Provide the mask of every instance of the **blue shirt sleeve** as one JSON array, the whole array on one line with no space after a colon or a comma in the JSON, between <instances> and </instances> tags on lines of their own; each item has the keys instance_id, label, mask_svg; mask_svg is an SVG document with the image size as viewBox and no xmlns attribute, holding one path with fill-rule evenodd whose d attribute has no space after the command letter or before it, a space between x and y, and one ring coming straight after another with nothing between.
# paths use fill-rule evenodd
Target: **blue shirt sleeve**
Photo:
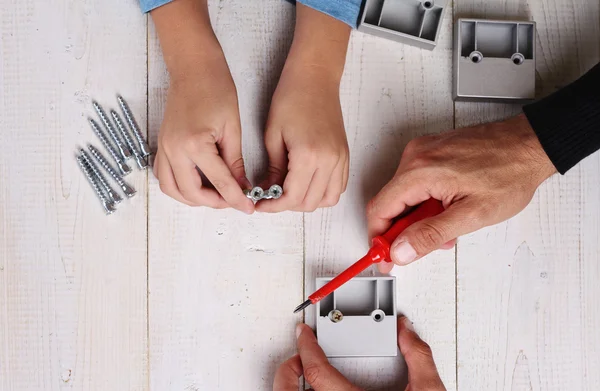
<instances>
[{"instance_id":1,"label":"blue shirt sleeve","mask_svg":"<svg viewBox=\"0 0 600 391\"><path fill-rule=\"evenodd\" d=\"M168 3L172 1L173 0L139 0L143 13L148 12L158 7Z\"/></svg>"},{"instance_id":2,"label":"blue shirt sleeve","mask_svg":"<svg viewBox=\"0 0 600 391\"><path fill-rule=\"evenodd\" d=\"M352 28L356 28L357 26L362 0L296 0L304 5L333 17L347 24Z\"/></svg>"},{"instance_id":3,"label":"blue shirt sleeve","mask_svg":"<svg viewBox=\"0 0 600 391\"><path fill-rule=\"evenodd\" d=\"M362 0L296 0L301 3L318 11L322 12L339 20L349 25L353 28L356 28ZM143 12L148 12L173 0L139 0ZM287 0L291 2L296 2L293 0Z\"/></svg>"}]
</instances>

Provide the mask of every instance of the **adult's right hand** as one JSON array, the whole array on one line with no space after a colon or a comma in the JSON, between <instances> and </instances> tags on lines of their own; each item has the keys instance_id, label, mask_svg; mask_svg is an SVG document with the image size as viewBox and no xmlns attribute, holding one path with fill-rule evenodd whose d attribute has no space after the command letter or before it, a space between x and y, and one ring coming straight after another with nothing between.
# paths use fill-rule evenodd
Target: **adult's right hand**
<instances>
[{"instance_id":1,"label":"adult's right hand","mask_svg":"<svg viewBox=\"0 0 600 391\"><path fill-rule=\"evenodd\" d=\"M370 202L367 209L368 226L370 238L385 232L395 218L411 206L417 205L430 198L441 200L446 210L437 216L423 220L408 227L392 244L391 257L396 265L406 265L437 249L452 246L457 237L503 221L517 214L527 206L538 186L556 172L524 114L505 121L456 130L438 135L421 137L413 140L407 145L394 178ZM394 265L390 263L379 263L380 272L388 273Z\"/></svg>"}]
</instances>

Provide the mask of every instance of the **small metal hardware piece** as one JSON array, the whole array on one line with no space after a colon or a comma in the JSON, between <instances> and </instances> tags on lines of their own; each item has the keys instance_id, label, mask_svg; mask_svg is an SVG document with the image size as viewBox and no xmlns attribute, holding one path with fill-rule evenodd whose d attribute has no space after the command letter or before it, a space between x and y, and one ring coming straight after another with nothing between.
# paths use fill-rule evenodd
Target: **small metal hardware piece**
<instances>
[{"instance_id":1,"label":"small metal hardware piece","mask_svg":"<svg viewBox=\"0 0 600 391\"><path fill-rule=\"evenodd\" d=\"M119 95L117 98L118 102L129 125L132 131L140 146L142 157L146 158L151 155L151 151L142 134L125 100Z\"/></svg>"},{"instance_id":2,"label":"small metal hardware piece","mask_svg":"<svg viewBox=\"0 0 600 391\"><path fill-rule=\"evenodd\" d=\"M280 198L283 193L283 190L281 186L275 184L270 187L267 193L267 196L271 199L276 199Z\"/></svg>"},{"instance_id":3,"label":"small metal hardware piece","mask_svg":"<svg viewBox=\"0 0 600 391\"><path fill-rule=\"evenodd\" d=\"M95 176L98 182L112 201L116 204L118 204L123 201L122 197L117 194L111 187L108 183L106 179L97 167L88 154L84 149L80 149L80 155L83 160L87 166L91 169L91 171Z\"/></svg>"},{"instance_id":4,"label":"small metal hardware piece","mask_svg":"<svg viewBox=\"0 0 600 391\"><path fill-rule=\"evenodd\" d=\"M110 111L111 115L113 119L124 139L129 149L133 154L134 157L137 164L140 169L144 169L148 166L147 162L144 157L140 155L133 141L130 136L129 132L121 120L118 114L113 110Z\"/></svg>"},{"instance_id":5,"label":"small metal hardware piece","mask_svg":"<svg viewBox=\"0 0 600 391\"><path fill-rule=\"evenodd\" d=\"M344 316L343 316L342 312L336 309L331 311L328 314L329 319L334 323L338 323L342 321Z\"/></svg>"},{"instance_id":6,"label":"small metal hardware piece","mask_svg":"<svg viewBox=\"0 0 600 391\"><path fill-rule=\"evenodd\" d=\"M120 187L126 196L129 198L133 197L136 193L136 191L133 187L126 183L100 152L92 145L88 145L88 149L98 162Z\"/></svg>"},{"instance_id":7,"label":"small metal hardware piece","mask_svg":"<svg viewBox=\"0 0 600 391\"><path fill-rule=\"evenodd\" d=\"M244 194L255 202L266 199L276 199L280 198L283 193L282 187L278 185L272 185L267 191L263 190L260 186L256 186L251 189L245 189Z\"/></svg>"},{"instance_id":8,"label":"small metal hardware piece","mask_svg":"<svg viewBox=\"0 0 600 391\"><path fill-rule=\"evenodd\" d=\"M377 310L372 311L370 315L375 322L382 322L385 317L385 312L380 309L375 309Z\"/></svg>"},{"instance_id":9,"label":"small metal hardware piece","mask_svg":"<svg viewBox=\"0 0 600 391\"><path fill-rule=\"evenodd\" d=\"M122 159L116 152L113 147L107 139L103 132L98 125L94 120L90 118L89 121L91 127L94 132L98 137L103 145L117 164L122 175L128 175L132 170Z\"/></svg>"},{"instance_id":10,"label":"small metal hardware piece","mask_svg":"<svg viewBox=\"0 0 600 391\"><path fill-rule=\"evenodd\" d=\"M93 189L96 195L100 201L106 214L109 215L115 212L116 210L114 203L106 197L95 177L91 170L82 157L78 155L77 161L81 169L88 181L90 185Z\"/></svg>"},{"instance_id":11,"label":"small metal hardware piece","mask_svg":"<svg viewBox=\"0 0 600 391\"><path fill-rule=\"evenodd\" d=\"M95 101L92 101L94 108L112 139L119 151L123 159L126 160L131 157L131 153L127 147L123 143L117 132L115 130L109 119L101 106Z\"/></svg>"}]
</instances>

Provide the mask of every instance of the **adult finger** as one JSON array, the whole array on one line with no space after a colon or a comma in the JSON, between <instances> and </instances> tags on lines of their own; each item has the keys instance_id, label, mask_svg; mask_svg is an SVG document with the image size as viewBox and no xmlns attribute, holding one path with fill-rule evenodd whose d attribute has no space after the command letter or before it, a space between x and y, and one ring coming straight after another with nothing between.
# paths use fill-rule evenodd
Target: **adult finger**
<instances>
[{"instance_id":1,"label":"adult finger","mask_svg":"<svg viewBox=\"0 0 600 391\"><path fill-rule=\"evenodd\" d=\"M206 206L219 209L228 207L226 201L216 192L203 186L201 177L197 170L196 165L184 155L175 156L171 159L166 155L169 160L181 195L190 203L196 206Z\"/></svg>"},{"instance_id":2,"label":"adult finger","mask_svg":"<svg viewBox=\"0 0 600 391\"><path fill-rule=\"evenodd\" d=\"M159 182L159 186L162 192L168 196L180 202L190 206L195 206L184 198L178 187L170 164L162 148L158 148L153 169L153 170Z\"/></svg>"},{"instance_id":3,"label":"adult finger","mask_svg":"<svg viewBox=\"0 0 600 391\"><path fill-rule=\"evenodd\" d=\"M427 179L408 174L405 175L401 174L395 177L387 184L382 189L369 203L367 207L367 217L369 240L375 236L383 233L391 226L393 219L402 214L408 206L412 206L417 205L430 198L429 187Z\"/></svg>"},{"instance_id":4,"label":"adult finger","mask_svg":"<svg viewBox=\"0 0 600 391\"><path fill-rule=\"evenodd\" d=\"M283 363L278 369L275 375L273 391L298 391L299 378L303 373L302 363L299 355L295 355Z\"/></svg>"},{"instance_id":5,"label":"adult finger","mask_svg":"<svg viewBox=\"0 0 600 391\"><path fill-rule=\"evenodd\" d=\"M385 274L390 273L393 268L395 264L392 262L379 262L378 264L377 262L377 267L380 273ZM453 248L456 244L457 240L455 239L443 244L440 248L440 249L445 250L449 250Z\"/></svg>"},{"instance_id":6,"label":"adult finger","mask_svg":"<svg viewBox=\"0 0 600 391\"><path fill-rule=\"evenodd\" d=\"M406 265L441 247L446 243L460 236L477 230L485 226L483 219L486 215L481 206L481 202L474 202L469 199L463 199L451 205L443 212L437 216L425 219L415 223L408 227L393 243L390 250L390 254L393 262L399 265Z\"/></svg>"},{"instance_id":7,"label":"adult finger","mask_svg":"<svg viewBox=\"0 0 600 391\"><path fill-rule=\"evenodd\" d=\"M232 173L219 154L215 143L207 143L201 148L196 149L197 152L189 155L193 162L204 174L227 203L230 206L245 213L250 214L254 212L254 205L251 200L245 196L239 183L234 177Z\"/></svg>"},{"instance_id":8,"label":"adult finger","mask_svg":"<svg viewBox=\"0 0 600 391\"><path fill-rule=\"evenodd\" d=\"M412 324L408 318L404 317L398 317L398 345L405 359L408 369L408 374L410 390L417 391L423 390L432 391L445 391L445 388L438 373L433 357L431 349L416 333Z\"/></svg>"},{"instance_id":9,"label":"adult finger","mask_svg":"<svg viewBox=\"0 0 600 391\"><path fill-rule=\"evenodd\" d=\"M310 327L304 324L299 324L296 330L298 351L301 359L305 381L317 391L346 391L359 390L353 385L338 371L329 363L323 351L318 344L315 336Z\"/></svg>"}]
</instances>

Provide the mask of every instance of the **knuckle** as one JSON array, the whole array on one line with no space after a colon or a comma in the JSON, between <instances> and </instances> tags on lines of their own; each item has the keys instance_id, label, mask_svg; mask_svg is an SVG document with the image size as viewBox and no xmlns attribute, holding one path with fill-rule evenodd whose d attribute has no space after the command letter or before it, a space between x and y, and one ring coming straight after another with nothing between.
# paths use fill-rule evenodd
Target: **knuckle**
<instances>
[{"instance_id":1,"label":"knuckle","mask_svg":"<svg viewBox=\"0 0 600 391\"><path fill-rule=\"evenodd\" d=\"M228 181L221 179L212 179L211 182L215 189L220 193L221 193L229 188L230 185Z\"/></svg>"},{"instance_id":2,"label":"knuckle","mask_svg":"<svg viewBox=\"0 0 600 391\"><path fill-rule=\"evenodd\" d=\"M419 248L416 250L421 253L418 255L425 255L422 253L432 251L438 248L444 241L444 234L440 228L432 224L424 223L415 233L416 243Z\"/></svg>"},{"instance_id":3,"label":"knuckle","mask_svg":"<svg viewBox=\"0 0 600 391\"><path fill-rule=\"evenodd\" d=\"M305 366L303 372L305 380L313 387L318 387L322 379L322 371L318 364L313 363Z\"/></svg>"},{"instance_id":4,"label":"knuckle","mask_svg":"<svg viewBox=\"0 0 600 391\"><path fill-rule=\"evenodd\" d=\"M366 208L366 214L368 219L369 219L373 218L376 214L378 205L376 199L374 198L369 201Z\"/></svg>"},{"instance_id":5,"label":"knuckle","mask_svg":"<svg viewBox=\"0 0 600 391\"><path fill-rule=\"evenodd\" d=\"M204 150L208 147L212 146L215 142L211 132L203 131L198 133L188 136L184 142L184 149L189 153L196 153Z\"/></svg>"},{"instance_id":6,"label":"knuckle","mask_svg":"<svg viewBox=\"0 0 600 391\"><path fill-rule=\"evenodd\" d=\"M406 358L409 360L420 357L433 357L432 351L430 345L426 343L426 342L415 336L413 342L407 350L405 354Z\"/></svg>"}]
</instances>

